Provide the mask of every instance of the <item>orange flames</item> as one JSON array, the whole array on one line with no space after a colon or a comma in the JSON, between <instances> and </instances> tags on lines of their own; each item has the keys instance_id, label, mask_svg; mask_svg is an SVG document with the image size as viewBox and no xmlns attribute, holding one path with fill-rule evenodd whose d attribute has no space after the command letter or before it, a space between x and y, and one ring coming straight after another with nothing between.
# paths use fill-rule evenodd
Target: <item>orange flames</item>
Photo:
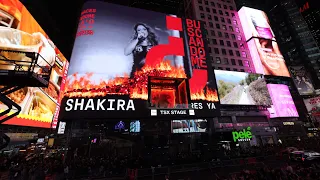
<instances>
[{"instance_id":1,"label":"orange flames","mask_svg":"<svg viewBox=\"0 0 320 180\"><path fill-rule=\"evenodd\" d=\"M108 95L129 95L130 98L148 100L148 76L161 77L186 78L185 72L183 67L172 67L169 61L164 61L154 67L146 66L140 71L135 72L134 78L130 79L128 75L124 75L121 77L117 77L108 81L103 80L98 83L93 83L90 79L94 73L88 73L84 76L80 76L74 73L72 79L67 78L65 91L64 95L68 97L84 97L88 98L93 97L102 97ZM218 101L218 97L216 91L207 91L207 95L202 90L202 92L191 94L191 100L197 100Z\"/></svg>"},{"instance_id":2,"label":"orange flames","mask_svg":"<svg viewBox=\"0 0 320 180\"><path fill-rule=\"evenodd\" d=\"M191 93L191 100L204 100L212 102L218 102L218 95L216 90L214 90L207 88L206 90L206 94L204 90L198 91L200 92Z\"/></svg>"}]
</instances>

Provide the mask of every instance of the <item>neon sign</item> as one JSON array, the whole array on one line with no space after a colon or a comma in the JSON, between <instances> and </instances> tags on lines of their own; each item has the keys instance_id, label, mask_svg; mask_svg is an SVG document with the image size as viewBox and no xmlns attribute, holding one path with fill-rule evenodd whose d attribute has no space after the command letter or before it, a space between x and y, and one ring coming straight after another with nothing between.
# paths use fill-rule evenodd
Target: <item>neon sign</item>
<instances>
[{"instance_id":1,"label":"neon sign","mask_svg":"<svg viewBox=\"0 0 320 180\"><path fill-rule=\"evenodd\" d=\"M237 131L232 132L234 142L239 142L250 141L252 138L251 127L246 128L248 129L244 129L237 132Z\"/></svg>"}]
</instances>

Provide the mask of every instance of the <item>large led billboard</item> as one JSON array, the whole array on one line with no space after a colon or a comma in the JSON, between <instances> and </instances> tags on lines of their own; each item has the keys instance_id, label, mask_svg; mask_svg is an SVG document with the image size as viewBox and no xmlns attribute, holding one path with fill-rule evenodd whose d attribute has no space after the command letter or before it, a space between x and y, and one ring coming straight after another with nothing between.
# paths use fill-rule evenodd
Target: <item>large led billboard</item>
<instances>
[{"instance_id":1,"label":"large led billboard","mask_svg":"<svg viewBox=\"0 0 320 180\"><path fill-rule=\"evenodd\" d=\"M312 83L311 79L304 66L290 66L289 69L293 79L294 83L297 88L300 95L310 95L315 93L315 90Z\"/></svg>"},{"instance_id":2,"label":"large led billboard","mask_svg":"<svg viewBox=\"0 0 320 180\"><path fill-rule=\"evenodd\" d=\"M243 72L226 71L220 70L214 70L218 88L218 92L221 104L228 105L259 105L268 106L272 104L266 84L266 82L263 75L259 74L254 74Z\"/></svg>"},{"instance_id":3,"label":"large led billboard","mask_svg":"<svg viewBox=\"0 0 320 180\"><path fill-rule=\"evenodd\" d=\"M246 40L247 41L251 56L252 57L256 73L267 75L280 76L290 77L288 69L286 66L284 58L281 53L277 44L276 39L270 25L267 15L263 11L246 7L242 7L239 11L239 16L244 32Z\"/></svg>"},{"instance_id":4,"label":"large led billboard","mask_svg":"<svg viewBox=\"0 0 320 180\"><path fill-rule=\"evenodd\" d=\"M211 117L219 115L219 101L213 72L206 48L203 25L200 21L179 18L175 16L97 1L92 1L84 4L73 49L62 106L59 118L68 119L99 118L108 119L122 118L133 119L139 119L151 117L164 118L185 118L190 116L197 117Z\"/></svg>"},{"instance_id":5,"label":"large led billboard","mask_svg":"<svg viewBox=\"0 0 320 180\"><path fill-rule=\"evenodd\" d=\"M48 63L53 66L52 72L50 76L50 80L48 88L25 87L8 95L8 97L16 103L21 106L22 109L19 115L3 123L3 124L25 126L41 127L45 128L56 127L57 121L52 122L55 114L57 114L59 110L59 104L61 100L60 92L63 89L68 67L68 62L29 12L19 0L0 0L0 49L10 50L9 51L0 53L1 58L20 60L18 59L27 59L27 57L21 57L21 55L10 51L38 52L47 62L38 62L39 65L43 64L44 65ZM0 112L2 112L8 108L0 102ZM2 70L7 67L0 66ZM5 86L0 84L0 88Z\"/></svg>"},{"instance_id":6,"label":"large led billboard","mask_svg":"<svg viewBox=\"0 0 320 180\"><path fill-rule=\"evenodd\" d=\"M299 117L298 113L288 87L287 85L279 84L267 84L268 89L272 100L272 104L273 104L269 110L270 114L270 118L283 117Z\"/></svg>"}]
</instances>

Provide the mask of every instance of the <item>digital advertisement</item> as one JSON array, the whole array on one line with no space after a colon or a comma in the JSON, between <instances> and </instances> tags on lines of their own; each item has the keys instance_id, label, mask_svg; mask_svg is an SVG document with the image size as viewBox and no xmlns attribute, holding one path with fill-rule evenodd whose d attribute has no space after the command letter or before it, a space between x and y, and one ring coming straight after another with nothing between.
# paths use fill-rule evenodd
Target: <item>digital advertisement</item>
<instances>
[{"instance_id":1,"label":"digital advertisement","mask_svg":"<svg viewBox=\"0 0 320 180\"><path fill-rule=\"evenodd\" d=\"M315 98L304 99L304 103L307 109L308 113L314 115L319 116L320 114L320 97L313 97Z\"/></svg>"},{"instance_id":2,"label":"digital advertisement","mask_svg":"<svg viewBox=\"0 0 320 180\"><path fill-rule=\"evenodd\" d=\"M298 113L293 100L291 94L287 85L279 84L267 84L268 89L272 100L272 105L269 111L270 113L270 118L283 117L299 117Z\"/></svg>"},{"instance_id":3,"label":"digital advertisement","mask_svg":"<svg viewBox=\"0 0 320 180\"><path fill-rule=\"evenodd\" d=\"M0 0L0 21L1 25L0 30L0 49L28 52L38 52L44 59L38 59L38 64L44 66L48 64L53 66L48 88L25 87L8 95L9 98L19 105L22 109L19 115L3 123L9 125L30 126L35 127L50 128L52 123L52 128L56 128L57 121L51 123L56 112L57 107L61 100L62 96L59 95L64 87L65 77L68 66L68 62L29 12L19 0ZM0 56L10 60L11 59L28 61L28 57L22 57L21 54L2 52ZM8 107L0 103L0 112L5 111ZM0 70L8 70L8 66L0 66ZM5 87L0 84L0 88Z\"/></svg>"},{"instance_id":4,"label":"digital advertisement","mask_svg":"<svg viewBox=\"0 0 320 180\"><path fill-rule=\"evenodd\" d=\"M297 88L300 95L310 95L315 93L315 89L314 88L311 80L310 77L306 71L305 67L303 66L290 66L289 69L293 79L294 83Z\"/></svg>"},{"instance_id":5,"label":"digital advertisement","mask_svg":"<svg viewBox=\"0 0 320 180\"><path fill-rule=\"evenodd\" d=\"M246 7L242 7L239 11L239 16L249 48L255 69L255 73L267 75L279 76L290 77L290 75L284 59L279 49L276 39L272 30L267 16L263 11Z\"/></svg>"},{"instance_id":6,"label":"digital advertisement","mask_svg":"<svg viewBox=\"0 0 320 180\"><path fill-rule=\"evenodd\" d=\"M219 102L214 75L207 53L203 25L200 21L179 18L175 16L97 1L93 1L85 3L82 11L71 59L64 96L61 106L60 119L83 119L90 118L113 119L140 119L150 117L184 119L189 116L198 117L214 117L220 115Z\"/></svg>"},{"instance_id":7,"label":"digital advertisement","mask_svg":"<svg viewBox=\"0 0 320 180\"><path fill-rule=\"evenodd\" d=\"M252 74L244 72L225 71L221 70L214 70L215 75L217 83L220 101L221 104L226 105L259 105L268 106L272 104L264 77L260 74Z\"/></svg>"},{"instance_id":8,"label":"digital advertisement","mask_svg":"<svg viewBox=\"0 0 320 180\"><path fill-rule=\"evenodd\" d=\"M206 132L207 128L207 120L203 119L197 119L195 120L172 120L171 123L171 132L174 133L189 133L202 132Z\"/></svg>"}]
</instances>

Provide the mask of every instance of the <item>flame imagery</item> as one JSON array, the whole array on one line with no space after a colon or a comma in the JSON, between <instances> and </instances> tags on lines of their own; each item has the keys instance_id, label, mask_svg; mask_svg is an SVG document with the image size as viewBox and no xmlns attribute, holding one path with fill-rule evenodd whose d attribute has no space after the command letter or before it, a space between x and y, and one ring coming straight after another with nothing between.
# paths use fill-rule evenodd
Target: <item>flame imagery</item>
<instances>
[{"instance_id":1,"label":"flame imagery","mask_svg":"<svg viewBox=\"0 0 320 180\"><path fill-rule=\"evenodd\" d=\"M80 77L78 74L73 74L72 79L68 78L66 82L65 91L64 96L69 97L84 97L88 98L93 97L102 97L108 95L130 95L130 98L135 99L139 99L148 100L148 76L161 77L182 78L186 78L185 72L183 67L172 67L169 61L164 61L154 67L148 66L143 67L141 71L135 72L134 78L130 79L128 75L125 75L121 77L117 77L111 80L107 81L100 81L100 83L94 83L89 79L94 73L88 73L85 75ZM217 102L218 98L217 92L216 90L206 89L206 93L203 89L200 92L191 92L191 100L204 100L208 101Z\"/></svg>"}]
</instances>

